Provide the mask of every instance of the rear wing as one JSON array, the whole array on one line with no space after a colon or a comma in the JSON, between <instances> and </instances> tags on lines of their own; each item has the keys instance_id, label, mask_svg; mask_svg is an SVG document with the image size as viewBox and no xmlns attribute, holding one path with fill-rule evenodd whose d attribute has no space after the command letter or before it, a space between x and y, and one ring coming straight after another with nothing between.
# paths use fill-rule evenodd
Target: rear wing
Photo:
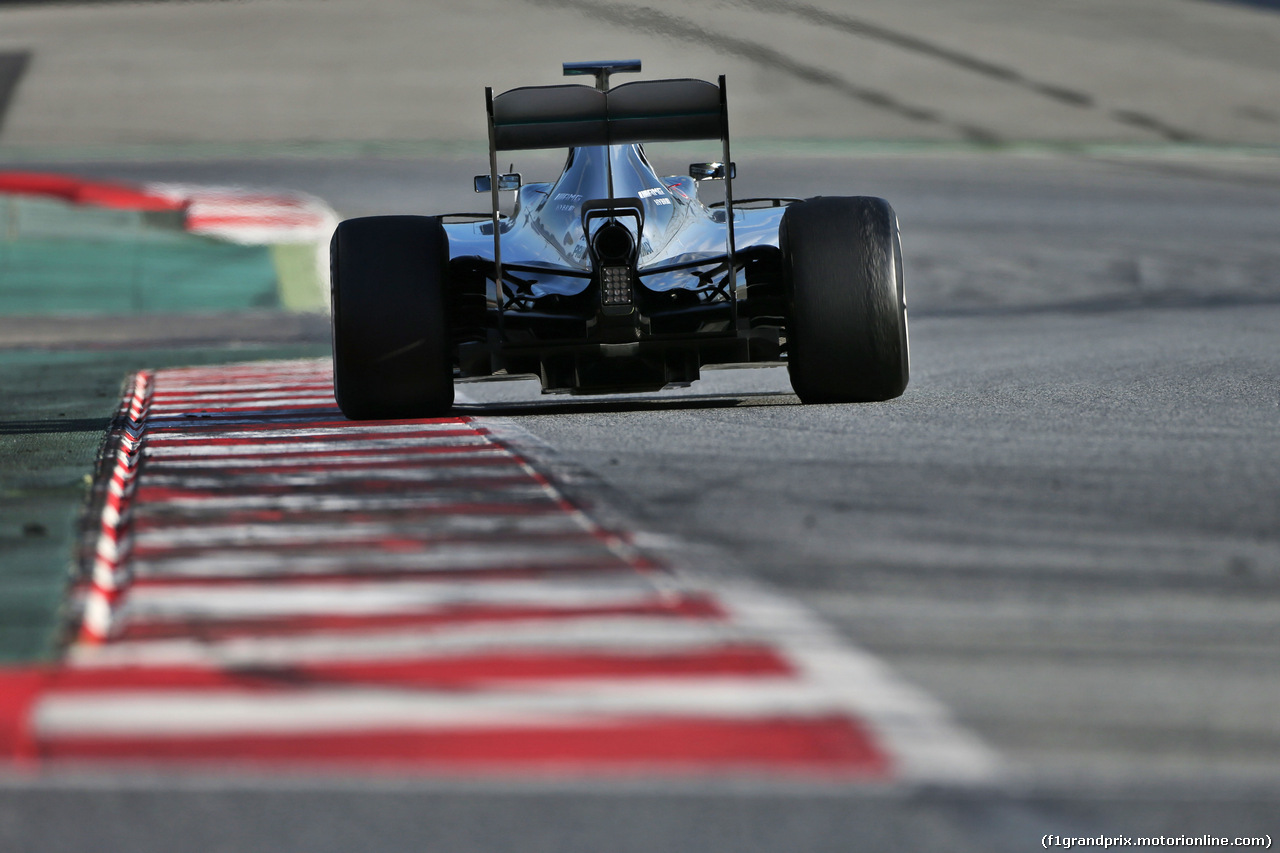
<instances>
[{"instance_id":1,"label":"rear wing","mask_svg":"<svg viewBox=\"0 0 1280 853\"><path fill-rule=\"evenodd\" d=\"M721 139L726 173L725 185L730 289L735 289L732 175L725 80L721 74L717 84L690 78L639 81L608 88L609 73L641 70L638 59L620 63L565 63L565 75L595 73L597 87L575 84L515 88L494 96L492 87L485 87L489 137L490 179L495 245L495 281L503 281L499 238L497 151Z\"/></svg>"},{"instance_id":2,"label":"rear wing","mask_svg":"<svg viewBox=\"0 0 1280 853\"><path fill-rule=\"evenodd\" d=\"M604 92L581 84L518 88L493 96L491 88L486 90L493 145L496 151L726 138L727 130L723 76L719 85L696 79L677 79L630 82Z\"/></svg>"}]
</instances>

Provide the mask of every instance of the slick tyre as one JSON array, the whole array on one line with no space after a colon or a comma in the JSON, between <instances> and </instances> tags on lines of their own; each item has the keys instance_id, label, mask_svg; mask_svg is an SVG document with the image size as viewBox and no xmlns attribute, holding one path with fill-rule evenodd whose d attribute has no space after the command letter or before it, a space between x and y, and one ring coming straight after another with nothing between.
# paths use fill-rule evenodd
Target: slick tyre
<instances>
[{"instance_id":1,"label":"slick tyre","mask_svg":"<svg viewBox=\"0 0 1280 853\"><path fill-rule=\"evenodd\" d=\"M909 381L909 346L897 219L892 207L883 199L867 197L820 197L789 206L783 215L779 238L789 303L786 333L789 375L794 390L804 403L881 402L901 395Z\"/></svg>"},{"instance_id":2,"label":"slick tyre","mask_svg":"<svg viewBox=\"0 0 1280 853\"><path fill-rule=\"evenodd\" d=\"M380 216L347 220L339 224L331 241L331 302L335 398L344 414L354 420L437 417L447 414L453 403L453 368L445 302L448 251L446 233L438 218L417 216Z\"/></svg>"}]
</instances>

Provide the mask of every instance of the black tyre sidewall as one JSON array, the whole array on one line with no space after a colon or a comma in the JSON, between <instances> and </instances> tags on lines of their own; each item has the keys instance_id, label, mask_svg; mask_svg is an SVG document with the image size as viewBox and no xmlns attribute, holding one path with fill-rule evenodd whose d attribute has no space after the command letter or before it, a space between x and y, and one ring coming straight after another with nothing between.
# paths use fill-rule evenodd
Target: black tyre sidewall
<instances>
[{"instance_id":1,"label":"black tyre sidewall","mask_svg":"<svg viewBox=\"0 0 1280 853\"><path fill-rule=\"evenodd\" d=\"M448 413L453 401L453 368L445 299L448 243L439 218L418 216L377 216L340 222L331 242L331 295L335 396L344 414L353 419L385 419L435 417Z\"/></svg>"},{"instance_id":2,"label":"black tyre sidewall","mask_svg":"<svg viewBox=\"0 0 1280 853\"><path fill-rule=\"evenodd\" d=\"M788 366L793 388L804 402L866 402L887 400L901 395L909 380L909 352L897 222L892 207L883 199L867 197L815 198L786 208L779 235L789 302L787 333Z\"/></svg>"}]
</instances>

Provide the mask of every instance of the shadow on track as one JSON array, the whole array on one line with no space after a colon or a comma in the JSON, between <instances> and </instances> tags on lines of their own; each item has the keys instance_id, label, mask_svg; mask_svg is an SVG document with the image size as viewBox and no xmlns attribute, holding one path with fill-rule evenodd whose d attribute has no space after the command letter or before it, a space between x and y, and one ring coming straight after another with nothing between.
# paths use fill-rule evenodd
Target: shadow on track
<instances>
[{"instance_id":1,"label":"shadow on track","mask_svg":"<svg viewBox=\"0 0 1280 853\"><path fill-rule=\"evenodd\" d=\"M694 397L668 398L647 397L621 400L614 398L604 400L575 398L548 401L541 399L518 401L455 403L454 412L458 414L491 416L590 414L614 414L635 412L716 409L769 405L802 405L794 395L771 392L728 394L720 394Z\"/></svg>"}]
</instances>

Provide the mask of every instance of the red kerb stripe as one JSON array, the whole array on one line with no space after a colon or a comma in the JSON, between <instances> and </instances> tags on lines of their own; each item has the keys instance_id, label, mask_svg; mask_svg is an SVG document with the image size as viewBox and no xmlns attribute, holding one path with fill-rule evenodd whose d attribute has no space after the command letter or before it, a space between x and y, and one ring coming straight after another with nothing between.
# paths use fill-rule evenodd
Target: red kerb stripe
<instances>
[{"instance_id":1,"label":"red kerb stripe","mask_svg":"<svg viewBox=\"0 0 1280 853\"><path fill-rule=\"evenodd\" d=\"M861 726L839 715L810 718L736 719L674 718L615 720L594 725L489 727L424 730L410 728L361 732L315 732L294 735L274 734L195 737L64 737L40 743L41 754L50 759L103 759L147 761L195 761L216 763L357 764L411 769L478 773L518 769L546 774L625 771L697 774L758 769L773 772L784 770L874 778L887 776L889 761Z\"/></svg>"}]
</instances>

